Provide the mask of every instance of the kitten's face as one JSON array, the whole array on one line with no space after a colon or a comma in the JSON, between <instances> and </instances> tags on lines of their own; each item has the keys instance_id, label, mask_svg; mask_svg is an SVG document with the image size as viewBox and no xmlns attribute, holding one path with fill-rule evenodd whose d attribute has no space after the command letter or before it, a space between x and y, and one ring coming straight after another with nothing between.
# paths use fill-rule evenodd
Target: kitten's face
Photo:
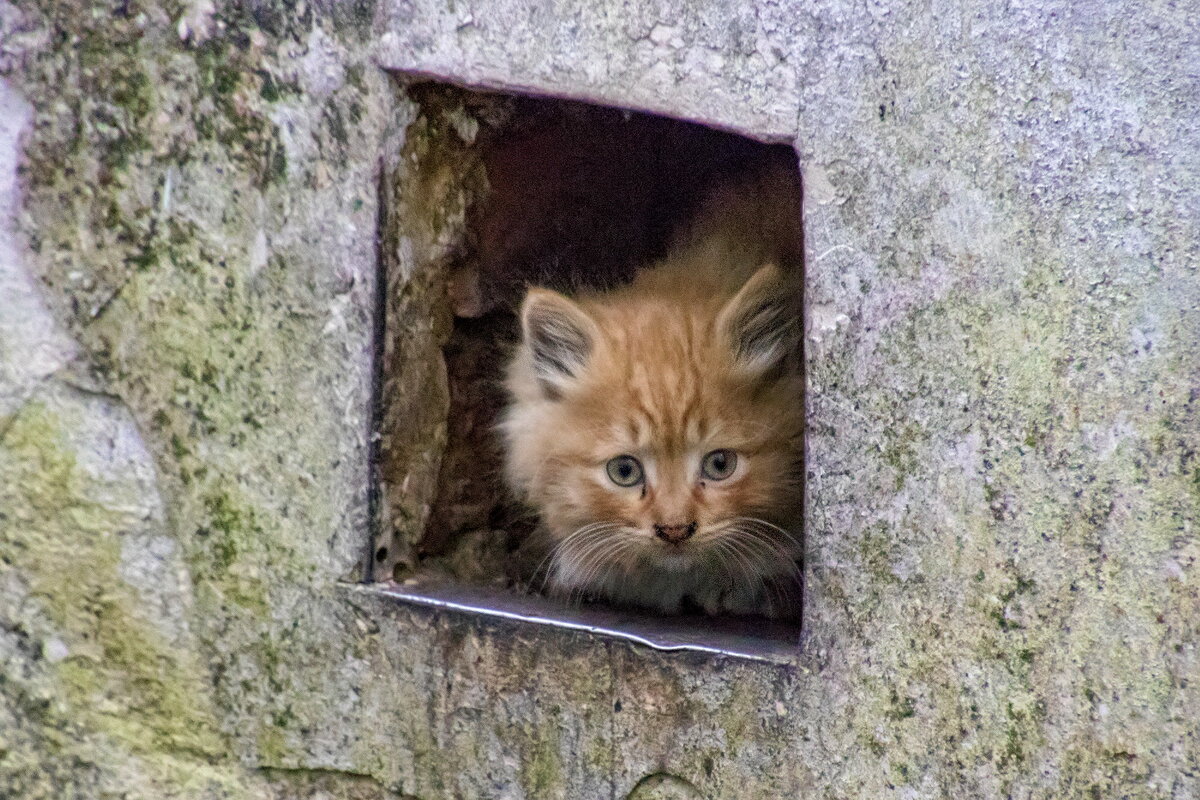
<instances>
[{"instance_id":1,"label":"kitten's face","mask_svg":"<svg viewBox=\"0 0 1200 800\"><path fill-rule=\"evenodd\" d=\"M557 542L551 572L551 581L569 590L634 577L639 569L670 573L707 569L728 579L751 582L789 571L800 550L792 535L802 502L800 468L803 415L800 378L788 364L794 315L779 299L780 281L775 268L764 268L733 298L623 294L582 305L541 289L533 291L523 307L525 341L511 370L509 384L514 396L506 422L509 480L526 495Z\"/></svg>"},{"instance_id":2,"label":"kitten's face","mask_svg":"<svg viewBox=\"0 0 1200 800\"><path fill-rule=\"evenodd\" d=\"M686 570L713 560L747 558L754 562L769 554L753 543L767 540L770 553L792 552L791 542L781 541L771 525L787 525L798 506L796 433L782 408L767 409L772 400L754 396L732 383L709 377L699 385L673 381L670 368L656 373L666 381L633 385L619 392L600 392L593 402L571 403L561 409L560 429L576 429L583 435L547 438L545 452L548 462L534 488L545 522L559 538L583 531L561 553L559 572L581 572L597 566L596 560L610 560L626 566L651 565L670 570ZM673 385L679 393L660 391Z\"/></svg>"}]
</instances>

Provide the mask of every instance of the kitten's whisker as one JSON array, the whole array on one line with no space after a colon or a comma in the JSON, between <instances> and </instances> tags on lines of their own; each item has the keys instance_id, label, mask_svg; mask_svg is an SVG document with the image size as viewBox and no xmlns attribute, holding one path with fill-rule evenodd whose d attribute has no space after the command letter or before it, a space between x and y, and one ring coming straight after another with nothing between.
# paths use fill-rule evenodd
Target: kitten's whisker
<instances>
[{"instance_id":1,"label":"kitten's whisker","mask_svg":"<svg viewBox=\"0 0 1200 800\"><path fill-rule=\"evenodd\" d=\"M637 542L634 538L623 535L615 540L611 547L604 551L598 553L593 557L593 561L597 566L597 574L593 576L593 580L598 576L599 570L605 566L610 570L620 565L620 560L619 556L636 546Z\"/></svg>"},{"instance_id":2,"label":"kitten's whisker","mask_svg":"<svg viewBox=\"0 0 1200 800\"><path fill-rule=\"evenodd\" d=\"M779 542L767 536L763 532L738 527L730 529L731 538L738 540L759 557L760 565L763 572L769 574L778 574L779 570L772 567L784 566L786 572L795 578L800 578L800 569L795 560L795 556L787 551Z\"/></svg>"},{"instance_id":3,"label":"kitten's whisker","mask_svg":"<svg viewBox=\"0 0 1200 800\"><path fill-rule=\"evenodd\" d=\"M586 561L594 549L603 547L609 540L609 535L619 526L609 523L590 531L586 536L578 537L579 541L573 542L569 547L564 548L564 552L570 552L575 559L580 562Z\"/></svg>"},{"instance_id":4,"label":"kitten's whisker","mask_svg":"<svg viewBox=\"0 0 1200 800\"><path fill-rule=\"evenodd\" d=\"M723 544L727 547L747 583L754 584L761 581L760 570L756 569L754 561L744 548L740 546L737 539L731 537L723 540Z\"/></svg>"},{"instance_id":5,"label":"kitten's whisker","mask_svg":"<svg viewBox=\"0 0 1200 800\"><path fill-rule=\"evenodd\" d=\"M592 560L589 553L582 556L575 554L566 554L560 561L556 568L554 576L554 584L560 588L573 587L587 587L589 579L588 575L592 569Z\"/></svg>"},{"instance_id":6,"label":"kitten's whisker","mask_svg":"<svg viewBox=\"0 0 1200 800\"><path fill-rule=\"evenodd\" d=\"M738 523L730 526L729 530L742 536L750 538L771 548L776 552L785 554L790 552L786 541L781 541L774 534L774 530L751 525L747 523ZM795 539L789 536L787 538L795 545Z\"/></svg>"},{"instance_id":7,"label":"kitten's whisker","mask_svg":"<svg viewBox=\"0 0 1200 800\"><path fill-rule=\"evenodd\" d=\"M589 585L599 582L602 577L606 580L610 579L614 570L620 566L619 556L633 547L637 543L629 539L624 539L614 543L606 550L596 555L592 560L592 567L582 584Z\"/></svg>"},{"instance_id":8,"label":"kitten's whisker","mask_svg":"<svg viewBox=\"0 0 1200 800\"><path fill-rule=\"evenodd\" d=\"M748 548L752 549L761 556L761 587L765 595L763 599L768 608L774 608L777 613L782 613L791 606L787 600L785 579L798 586L803 582L802 572L794 554L789 552L784 543L760 528L748 528L739 526L733 530L734 537Z\"/></svg>"},{"instance_id":9,"label":"kitten's whisker","mask_svg":"<svg viewBox=\"0 0 1200 800\"><path fill-rule=\"evenodd\" d=\"M611 548L611 543L607 543L599 550L593 550L576 564L575 573L572 577L572 581L583 590L591 586L595 577L603 566L604 563L600 554L606 549Z\"/></svg>"},{"instance_id":10,"label":"kitten's whisker","mask_svg":"<svg viewBox=\"0 0 1200 800\"><path fill-rule=\"evenodd\" d=\"M765 581L769 577L783 573L791 576L795 580L799 580L799 571L793 559L781 549L778 543L749 531L742 529L730 530L729 542L737 542L754 564L761 580Z\"/></svg>"},{"instance_id":11,"label":"kitten's whisker","mask_svg":"<svg viewBox=\"0 0 1200 800\"><path fill-rule=\"evenodd\" d=\"M734 535L747 542L751 542L758 546L765 547L773 553L783 554L788 552L785 542L781 542L760 530L753 528L737 526L733 529Z\"/></svg>"},{"instance_id":12,"label":"kitten's whisker","mask_svg":"<svg viewBox=\"0 0 1200 800\"><path fill-rule=\"evenodd\" d=\"M598 565L597 574L593 576L592 580L599 576L599 568L607 567L607 572L610 573L619 567L623 568L627 565L622 563L626 555L637 550L641 544L636 531L622 526L618 531L618 535L612 547L603 553L597 554L593 560Z\"/></svg>"},{"instance_id":13,"label":"kitten's whisker","mask_svg":"<svg viewBox=\"0 0 1200 800\"><path fill-rule=\"evenodd\" d=\"M774 600L774 609L777 614L787 607L786 598L781 585L775 581L764 581L763 586L767 592L769 601ZM771 609L769 602L767 610Z\"/></svg>"},{"instance_id":14,"label":"kitten's whisker","mask_svg":"<svg viewBox=\"0 0 1200 800\"><path fill-rule=\"evenodd\" d=\"M791 532L776 524L761 518L755 517L735 517L733 522L749 524L754 526L766 528L782 536L792 543L797 549L802 552L802 544Z\"/></svg>"},{"instance_id":15,"label":"kitten's whisker","mask_svg":"<svg viewBox=\"0 0 1200 800\"><path fill-rule=\"evenodd\" d=\"M716 545L723 558L721 565L730 581L730 588L734 587L736 583L731 567L736 567L747 583L753 583L754 579L743 558L728 541L717 541Z\"/></svg>"},{"instance_id":16,"label":"kitten's whisker","mask_svg":"<svg viewBox=\"0 0 1200 800\"><path fill-rule=\"evenodd\" d=\"M791 537L784 539L777 535L774 531L759 527L751 526L746 529L748 534L762 539L769 542L781 552L788 553L794 558L798 558L802 557L803 551L800 545Z\"/></svg>"},{"instance_id":17,"label":"kitten's whisker","mask_svg":"<svg viewBox=\"0 0 1200 800\"><path fill-rule=\"evenodd\" d=\"M611 534L624 530L622 526L612 523L605 523L604 527L592 532L578 549L570 554L574 562L573 568L574 576L570 582L585 586L594 578L595 565L599 563L606 551L613 543Z\"/></svg>"},{"instance_id":18,"label":"kitten's whisker","mask_svg":"<svg viewBox=\"0 0 1200 800\"><path fill-rule=\"evenodd\" d=\"M554 543L547 554L539 563L536 567L533 573L534 578L547 564L547 562L551 562L550 567L547 568L540 590L544 591L546 582L553 568L553 563L565 547L575 538L581 535L589 529L595 526L595 523L581 527L566 537Z\"/></svg>"},{"instance_id":19,"label":"kitten's whisker","mask_svg":"<svg viewBox=\"0 0 1200 800\"><path fill-rule=\"evenodd\" d=\"M619 550L612 555L614 565L620 560L624 560L626 555L637 550L640 544L635 534L625 539L620 550ZM622 571L627 575L628 569Z\"/></svg>"},{"instance_id":20,"label":"kitten's whisker","mask_svg":"<svg viewBox=\"0 0 1200 800\"><path fill-rule=\"evenodd\" d=\"M599 539L611 528L619 527L615 523L607 522L586 524L556 543L542 560L533 574L536 575L549 560L550 563L543 578L539 591L545 592L546 584L554 573L558 572L562 558L572 550L590 544L590 540Z\"/></svg>"}]
</instances>

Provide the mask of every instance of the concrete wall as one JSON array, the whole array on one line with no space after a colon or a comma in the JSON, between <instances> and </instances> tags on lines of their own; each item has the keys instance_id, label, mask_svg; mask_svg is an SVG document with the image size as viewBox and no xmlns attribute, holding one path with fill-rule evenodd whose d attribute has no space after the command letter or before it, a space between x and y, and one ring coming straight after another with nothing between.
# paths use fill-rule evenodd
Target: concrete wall
<instances>
[{"instance_id":1,"label":"concrete wall","mask_svg":"<svg viewBox=\"0 0 1200 800\"><path fill-rule=\"evenodd\" d=\"M42 0L0 7L0 409L0 795L19 797L677 798L814 797L1192 797L1200 794L1200 565L1200 229L1199 35L1194 8L1054 2L939 4L580 2L131 3L120 5ZM805 166L810 433L806 638L792 667L667 654L625 644L403 608L352 584L366 539L368 425L379 200L404 191L399 155L415 111L385 72L389 69L635 106L796 144ZM384 237L385 256L414 246L402 237Z\"/></svg>"}]
</instances>

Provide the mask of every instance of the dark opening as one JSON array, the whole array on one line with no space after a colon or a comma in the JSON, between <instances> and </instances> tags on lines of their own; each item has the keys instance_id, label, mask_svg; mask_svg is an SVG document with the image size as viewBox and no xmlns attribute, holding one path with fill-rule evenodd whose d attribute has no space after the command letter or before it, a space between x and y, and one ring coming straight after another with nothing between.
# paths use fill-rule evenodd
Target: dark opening
<instances>
[{"instance_id":1,"label":"dark opening","mask_svg":"<svg viewBox=\"0 0 1200 800\"><path fill-rule=\"evenodd\" d=\"M518 337L515 313L527 286L538 285L565 291L616 286L631 280L639 268L664 255L674 232L687 221L714 186L770 162L787 164L800 180L794 151L786 145L768 144L685 121L575 102L472 91L431 82L407 87L421 113L408 127L403 157L384 192L383 266L387 276L379 466L382 500L369 578L414 586L436 582L529 595L534 566L521 546L537 519L507 495L501 477L501 447L493 427L506 401L501 376Z\"/></svg>"}]
</instances>

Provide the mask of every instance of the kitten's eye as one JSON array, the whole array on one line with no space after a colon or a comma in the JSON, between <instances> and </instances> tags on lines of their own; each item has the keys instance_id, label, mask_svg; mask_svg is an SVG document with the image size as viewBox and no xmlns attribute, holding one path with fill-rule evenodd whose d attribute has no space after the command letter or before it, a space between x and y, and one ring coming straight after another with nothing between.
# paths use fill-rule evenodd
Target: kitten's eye
<instances>
[{"instance_id":1,"label":"kitten's eye","mask_svg":"<svg viewBox=\"0 0 1200 800\"><path fill-rule=\"evenodd\" d=\"M702 461L701 470L703 477L716 481L728 479L736 470L738 458L734 451L726 449L720 449L708 453Z\"/></svg>"},{"instance_id":2,"label":"kitten's eye","mask_svg":"<svg viewBox=\"0 0 1200 800\"><path fill-rule=\"evenodd\" d=\"M634 456L622 455L613 458L607 462L606 468L609 478L616 484L623 487L631 487L642 483L644 476L642 465Z\"/></svg>"}]
</instances>

